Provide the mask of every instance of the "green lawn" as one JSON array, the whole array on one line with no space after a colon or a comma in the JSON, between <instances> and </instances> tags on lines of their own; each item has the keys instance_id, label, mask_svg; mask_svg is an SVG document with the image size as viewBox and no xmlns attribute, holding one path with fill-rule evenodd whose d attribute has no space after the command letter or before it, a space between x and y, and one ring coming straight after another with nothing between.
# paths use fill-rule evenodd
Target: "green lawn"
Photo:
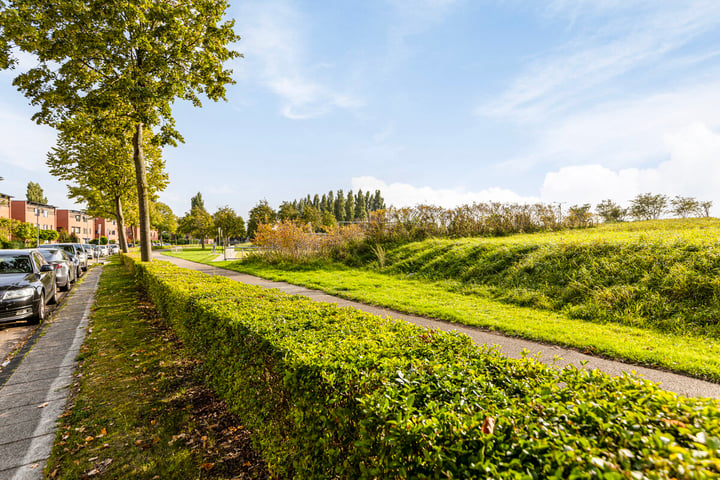
<instances>
[{"instance_id":1,"label":"green lawn","mask_svg":"<svg viewBox=\"0 0 720 480\"><path fill-rule=\"evenodd\" d=\"M656 366L720 382L720 343L712 338L676 335L611 323L599 324L571 318L560 313L511 305L476 295L467 295L453 291L455 284L412 279L334 264L324 264L316 268L305 266L283 268L255 263L230 262L212 262L213 265L274 280L279 280L322 290L328 293L370 304L392 308L402 311L496 331L515 336L573 347L590 352L649 366ZM188 251L174 256L199 262L198 252Z\"/></svg>"},{"instance_id":2,"label":"green lawn","mask_svg":"<svg viewBox=\"0 0 720 480\"><path fill-rule=\"evenodd\" d=\"M227 413L224 406L202 383L197 362L184 356L182 346L157 315L152 304L140 297L132 277L115 260L104 268L91 321L91 329L82 348L80 374L73 390L69 409L61 418L55 444L46 471L46 478L63 479L99 478L108 479L202 479L267 478L267 469L249 445L249 433L237 418Z\"/></svg>"}]
</instances>

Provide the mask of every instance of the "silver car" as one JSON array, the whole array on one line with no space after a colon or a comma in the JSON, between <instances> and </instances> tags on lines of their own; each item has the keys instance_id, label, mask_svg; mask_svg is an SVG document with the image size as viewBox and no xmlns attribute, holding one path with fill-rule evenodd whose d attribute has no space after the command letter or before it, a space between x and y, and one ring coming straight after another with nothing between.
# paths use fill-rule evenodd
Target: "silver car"
<instances>
[{"instance_id":1,"label":"silver car","mask_svg":"<svg viewBox=\"0 0 720 480\"><path fill-rule=\"evenodd\" d=\"M71 288L71 284L77 280L77 273L74 262L65 251L59 248L52 249L48 248L38 249L47 263L53 266L55 272L56 286L62 291L67 291Z\"/></svg>"},{"instance_id":2,"label":"silver car","mask_svg":"<svg viewBox=\"0 0 720 480\"><path fill-rule=\"evenodd\" d=\"M81 271L87 271L89 262L88 261L88 257L86 253L81 244L73 243L58 243L56 244L51 244L41 245L38 247L39 249L50 248L60 248L68 253L77 257L80 263ZM82 272L79 273L78 278L81 276Z\"/></svg>"}]
</instances>

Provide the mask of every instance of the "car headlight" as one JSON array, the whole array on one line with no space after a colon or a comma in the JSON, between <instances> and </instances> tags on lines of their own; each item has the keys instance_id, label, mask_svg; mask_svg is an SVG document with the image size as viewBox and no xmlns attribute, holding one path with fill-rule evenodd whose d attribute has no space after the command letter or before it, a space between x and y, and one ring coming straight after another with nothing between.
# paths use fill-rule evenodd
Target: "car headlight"
<instances>
[{"instance_id":1,"label":"car headlight","mask_svg":"<svg viewBox=\"0 0 720 480\"><path fill-rule=\"evenodd\" d=\"M11 299L22 298L33 296L34 292L33 288L28 287L24 288L6 291L3 298L7 300L7 299Z\"/></svg>"}]
</instances>

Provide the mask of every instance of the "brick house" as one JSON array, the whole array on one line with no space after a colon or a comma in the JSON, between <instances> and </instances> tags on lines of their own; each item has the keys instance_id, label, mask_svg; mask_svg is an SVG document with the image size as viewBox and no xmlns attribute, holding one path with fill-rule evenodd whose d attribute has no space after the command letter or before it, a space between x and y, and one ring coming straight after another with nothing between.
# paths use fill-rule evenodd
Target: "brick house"
<instances>
[{"instance_id":1,"label":"brick house","mask_svg":"<svg viewBox=\"0 0 720 480\"><path fill-rule=\"evenodd\" d=\"M57 225L58 231L64 231L70 234L75 234L82 243L87 243L94 238L94 233L96 228L95 224L95 220L84 212L76 210L64 209L57 209Z\"/></svg>"},{"instance_id":2,"label":"brick house","mask_svg":"<svg viewBox=\"0 0 720 480\"><path fill-rule=\"evenodd\" d=\"M24 222L39 225L40 230L57 230L56 206L22 200L11 200L11 218Z\"/></svg>"},{"instance_id":3,"label":"brick house","mask_svg":"<svg viewBox=\"0 0 720 480\"><path fill-rule=\"evenodd\" d=\"M0 218L12 218L11 213L11 202L12 196L6 194L0 193Z\"/></svg>"},{"instance_id":4,"label":"brick house","mask_svg":"<svg viewBox=\"0 0 720 480\"><path fill-rule=\"evenodd\" d=\"M95 238L99 239L99 238L103 236L107 237L110 243L119 243L119 234L117 223L115 219L99 218L95 218Z\"/></svg>"},{"instance_id":5,"label":"brick house","mask_svg":"<svg viewBox=\"0 0 720 480\"><path fill-rule=\"evenodd\" d=\"M140 240L140 230L138 226L131 226L126 228L126 239L128 243L137 244ZM158 242L159 240L159 232L154 229L150 229L150 239L151 243Z\"/></svg>"}]
</instances>

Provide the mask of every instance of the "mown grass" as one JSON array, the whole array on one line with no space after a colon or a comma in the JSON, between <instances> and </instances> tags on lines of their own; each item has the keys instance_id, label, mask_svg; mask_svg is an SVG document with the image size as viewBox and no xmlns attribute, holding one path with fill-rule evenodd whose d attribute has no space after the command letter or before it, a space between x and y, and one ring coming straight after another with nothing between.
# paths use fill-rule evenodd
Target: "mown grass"
<instances>
[{"instance_id":1,"label":"mown grass","mask_svg":"<svg viewBox=\"0 0 720 480\"><path fill-rule=\"evenodd\" d=\"M488 329L510 335L577 348L587 352L684 373L703 378L720 381L720 342L710 337L669 334L640 328L609 323L599 324L571 318L561 313L511 305L484 297L459 293L446 283L409 279L394 275L350 268L343 265L319 262L309 265L267 265L257 260L240 262L212 262L216 266L254 275L272 280L283 281L321 290L331 294L369 304L392 308L400 311Z\"/></svg>"},{"instance_id":2,"label":"mown grass","mask_svg":"<svg viewBox=\"0 0 720 480\"><path fill-rule=\"evenodd\" d=\"M228 415L223 406L201 383L197 363L182 356L182 347L158 317L151 304L139 298L133 278L115 260L106 266L100 284L90 330L81 351L80 375L74 386L70 407L61 419L57 438L45 473L52 479L102 478L107 479L202 479L249 478L268 478L264 466L248 445L248 433L235 417Z\"/></svg>"}]
</instances>

